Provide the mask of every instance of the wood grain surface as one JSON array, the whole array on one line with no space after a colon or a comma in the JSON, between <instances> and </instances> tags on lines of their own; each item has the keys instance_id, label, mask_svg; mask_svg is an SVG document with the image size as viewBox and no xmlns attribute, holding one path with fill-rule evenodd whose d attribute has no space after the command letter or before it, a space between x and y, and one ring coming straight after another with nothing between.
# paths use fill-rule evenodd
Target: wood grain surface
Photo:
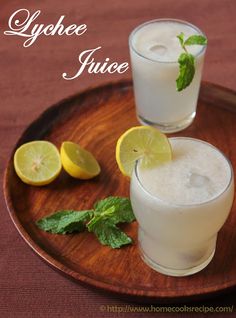
<instances>
[{"instance_id":1,"label":"wood grain surface","mask_svg":"<svg viewBox=\"0 0 236 318\"><path fill-rule=\"evenodd\" d=\"M84 233L68 235L57 235L43 232L35 226L35 221L58 210L65 209L85 210L91 208L96 201L110 195L129 196L129 179L122 176L115 161L115 148L118 137L127 129L138 124L135 114L135 109L131 82L120 82L115 84L95 88L65 100L49 109L32 124L28 128L18 142L16 147L30 140L45 139L50 141L59 147L64 140L74 141L92 152L96 157L101 165L102 173L94 179L86 181L75 180L64 173L55 181L46 187L34 187L26 185L20 181L14 171L12 156L6 171L4 187L6 200L10 214L19 232L30 246L41 256L52 265L64 273L78 280L109 291L131 296L138 296L140 301L149 297L160 301L176 301L203 297L212 293L221 291L236 285L236 254L235 250L236 238L234 227L236 216L236 205L234 204L230 217L220 232L215 257L208 267L199 273L189 277L177 278L162 275L149 268L140 258L137 243L137 222L124 226L127 232L134 240L134 244L117 250L102 246L91 233ZM195 121L189 128L171 136L186 136L198 138L212 143L227 155L236 169L236 143L233 133L236 122L236 93L205 82L202 87Z\"/></svg>"}]
</instances>

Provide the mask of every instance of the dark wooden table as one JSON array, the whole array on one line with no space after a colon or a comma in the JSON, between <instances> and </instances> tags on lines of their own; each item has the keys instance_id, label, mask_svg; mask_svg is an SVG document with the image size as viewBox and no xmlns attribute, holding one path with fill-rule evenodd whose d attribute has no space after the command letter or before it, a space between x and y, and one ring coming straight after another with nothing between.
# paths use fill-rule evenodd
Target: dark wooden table
<instances>
[{"instance_id":1,"label":"dark wooden table","mask_svg":"<svg viewBox=\"0 0 236 318\"><path fill-rule=\"evenodd\" d=\"M66 81L61 77L62 72L75 73L79 66L77 57L82 50L103 46L98 56L101 61L108 56L111 60L121 62L129 60L127 39L131 30L140 23L154 18L169 17L187 20L200 27L207 35L209 40L203 78L214 83L220 84L232 89L236 89L235 75L236 71L236 44L235 40L236 26L236 2L232 0L154 0L138 1L82 0L78 1L46 0L36 3L30 0L18 1L7 1L2 0L0 6L0 105L1 109L0 122L0 170L1 178L10 153L18 137L28 124L50 105L89 86L131 77L130 70L121 75L97 75L85 73L80 77L71 81ZM134 305L130 300L107 294L86 286L72 282L55 272L38 258L23 241L15 229L8 215L2 192L0 192L0 211L1 215L0 230L0 317L64 317L129 317L130 313L116 313L102 310L101 306L119 306ZM4 30L8 29L8 20L12 13L21 8L26 8L32 12L39 9L42 11L39 19L40 23L55 23L61 15L65 15L65 25L87 23L88 31L80 37L74 36L40 36L29 49L22 46L24 38L3 35ZM193 306L229 306L236 305L236 291L202 302L189 304ZM159 317L173 317L177 315L159 313ZM144 312L132 316L147 317ZM158 313L148 313L150 318ZM197 317L204 317L199 312ZM236 314L226 314L232 317ZM180 313L180 317L185 315Z\"/></svg>"}]
</instances>

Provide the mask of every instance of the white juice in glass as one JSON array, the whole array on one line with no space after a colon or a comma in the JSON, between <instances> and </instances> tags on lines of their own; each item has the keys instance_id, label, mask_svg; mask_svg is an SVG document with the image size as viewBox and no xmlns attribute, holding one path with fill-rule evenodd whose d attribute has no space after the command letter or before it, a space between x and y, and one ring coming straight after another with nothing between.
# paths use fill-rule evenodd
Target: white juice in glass
<instances>
[{"instance_id":1,"label":"white juice in glass","mask_svg":"<svg viewBox=\"0 0 236 318\"><path fill-rule=\"evenodd\" d=\"M190 35L203 34L198 28L184 21L171 19L160 19L147 22L137 27L131 34L129 40L134 89L137 117L141 123L154 126L166 133L179 131L185 128L191 124L195 116L205 52L207 46L195 45L187 46L188 52L195 56L195 67L196 71L192 83L185 89L180 92L176 91L176 81L179 71L178 56L184 52L177 37L183 31L186 40Z\"/></svg>"},{"instance_id":2,"label":"white juice in glass","mask_svg":"<svg viewBox=\"0 0 236 318\"><path fill-rule=\"evenodd\" d=\"M156 271L173 276L184 276L196 273L208 265L214 255L216 245L217 233L223 225L230 211L233 202L234 192L234 186L232 166L226 157L216 148L208 143L196 139L181 137L169 139L173 152L173 157L171 161L150 169L141 169L137 161L131 180L131 203L139 225L138 235L141 254L144 261Z\"/></svg>"}]
</instances>

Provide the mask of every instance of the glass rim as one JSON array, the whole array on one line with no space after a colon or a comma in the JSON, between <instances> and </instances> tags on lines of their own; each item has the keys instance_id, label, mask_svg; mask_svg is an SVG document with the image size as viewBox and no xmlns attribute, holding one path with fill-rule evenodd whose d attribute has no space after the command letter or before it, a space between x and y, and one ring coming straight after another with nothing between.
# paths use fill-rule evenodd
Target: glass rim
<instances>
[{"instance_id":1,"label":"glass rim","mask_svg":"<svg viewBox=\"0 0 236 318\"><path fill-rule=\"evenodd\" d=\"M209 146L219 153L221 154L228 164L230 171L230 177L226 187L216 196L208 200L199 203L175 204L167 200L162 199L157 196L153 195L150 191L146 189L142 183L138 174L138 167L139 161L140 159L136 160L134 171L135 178L137 179L138 183L144 192L150 197L156 201L160 202L166 205L173 207L190 207L199 206L203 205L208 204L216 200L224 194L228 190L232 183L234 178L233 179L234 174L232 165L230 161L225 155L223 152L213 145L205 141L196 138L186 137L172 137L168 139L184 139L193 140L197 142L203 143Z\"/></svg>"},{"instance_id":2,"label":"glass rim","mask_svg":"<svg viewBox=\"0 0 236 318\"><path fill-rule=\"evenodd\" d=\"M133 42L133 38L137 31L138 31L145 26L154 23L159 22L163 22L167 21L172 22L177 22L181 24L187 25L192 28L194 29L200 34L207 38L204 32L200 29L194 25L184 20L171 18L162 18L158 19L155 19L147 21L139 25L135 28L133 30L130 34L129 37L129 47L139 56L147 60L158 63L162 63L165 64L165 63L169 64L174 63L178 63L178 60L174 61L166 61L156 60L148 57L143 54L142 54L134 47ZM206 49L207 45L203 45L201 50L196 54L195 53L194 57L197 57L204 53L204 52Z\"/></svg>"}]
</instances>

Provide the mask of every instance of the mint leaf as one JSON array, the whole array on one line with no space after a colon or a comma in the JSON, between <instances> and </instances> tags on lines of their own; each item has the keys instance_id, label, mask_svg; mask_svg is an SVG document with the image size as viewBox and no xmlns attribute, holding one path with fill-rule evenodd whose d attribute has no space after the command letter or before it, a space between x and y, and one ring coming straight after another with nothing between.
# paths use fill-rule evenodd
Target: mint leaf
<instances>
[{"instance_id":1,"label":"mint leaf","mask_svg":"<svg viewBox=\"0 0 236 318\"><path fill-rule=\"evenodd\" d=\"M182 47L183 49L184 47L184 33L182 32L178 35L177 36L177 37L179 40Z\"/></svg>"},{"instance_id":2,"label":"mint leaf","mask_svg":"<svg viewBox=\"0 0 236 318\"><path fill-rule=\"evenodd\" d=\"M107 210L111 207L114 207L114 213L110 216L114 224L127 222L129 223L135 220L135 216L134 216L130 200L128 198L118 197L112 197L112 196L100 201L99 201L94 205L95 213L99 213L103 212Z\"/></svg>"},{"instance_id":3,"label":"mint leaf","mask_svg":"<svg viewBox=\"0 0 236 318\"><path fill-rule=\"evenodd\" d=\"M179 66L179 74L177 79L176 80L176 87L177 91L181 91L187 87L189 86L193 79L195 72L195 60L194 56L187 51L186 46L191 45L205 45L207 44L207 40L204 36L200 35L193 35L189 37L185 42L184 39L184 34L181 32L177 37L179 40L181 46L185 52L180 55L178 60Z\"/></svg>"},{"instance_id":4,"label":"mint leaf","mask_svg":"<svg viewBox=\"0 0 236 318\"><path fill-rule=\"evenodd\" d=\"M103 245L107 245L113 248L118 248L123 245L130 244L132 241L130 237L129 237L116 226L116 224L126 222L130 223L135 220L135 217L131 205L130 200L126 198L116 197L109 197L105 199L98 201L94 206L95 211L94 216L87 225L88 231L92 232L96 235L99 240Z\"/></svg>"},{"instance_id":5,"label":"mint leaf","mask_svg":"<svg viewBox=\"0 0 236 318\"><path fill-rule=\"evenodd\" d=\"M40 229L56 234L62 234L71 233L76 231L79 232L84 230L85 228L85 223L89 221L93 216L93 214L94 214L92 210L81 211L67 210L62 210L64 211L59 211L47 217L45 217L37 221L36 224Z\"/></svg>"},{"instance_id":6,"label":"mint leaf","mask_svg":"<svg viewBox=\"0 0 236 318\"><path fill-rule=\"evenodd\" d=\"M96 222L96 223L89 227L89 231L94 233L100 242L101 244L109 246L113 248L119 248L124 245L131 244L133 240L129 237L122 231L110 220L105 220L101 219Z\"/></svg>"},{"instance_id":7,"label":"mint leaf","mask_svg":"<svg viewBox=\"0 0 236 318\"><path fill-rule=\"evenodd\" d=\"M207 45L207 39L202 35L193 35L189 37L184 43L184 45Z\"/></svg>"},{"instance_id":8,"label":"mint leaf","mask_svg":"<svg viewBox=\"0 0 236 318\"><path fill-rule=\"evenodd\" d=\"M124 245L132 243L132 239L119 229L115 224L126 222L131 222L135 219L129 198L115 197L109 197L99 201L94 206L94 210L77 211L71 210L65 210L57 212L47 217L42 218L36 222L37 226L42 230L57 234L64 234L83 231L86 227L89 232L93 232L101 243L101 244L109 246L113 248L119 248Z\"/></svg>"},{"instance_id":9,"label":"mint leaf","mask_svg":"<svg viewBox=\"0 0 236 318\"><path fill-rule=\"evenodd\" d=\"M102 212L96 213L96 210L93 217L88 223L87 226L88 231L92 231L92 230L97 223L102 220L103 221L111 218L111 215L113 215L115 211L115 207L113 205L106 210Z\"/></svg>"},{"instance_id":10,"label":"mint leaf","mask_svg":"<svg viewBox=\"0 0 236 318\"><path fill-rule=\"evenodd\" d=\"M179 66L179 75L176 81L177 87L177 91L180 91L184 89L188 86L189 86L192 81L193 78L195 73L194 58L195 57L191 54L187 53L182 53L179 58L178 60Z\"/></svg>"}]
</instances>

